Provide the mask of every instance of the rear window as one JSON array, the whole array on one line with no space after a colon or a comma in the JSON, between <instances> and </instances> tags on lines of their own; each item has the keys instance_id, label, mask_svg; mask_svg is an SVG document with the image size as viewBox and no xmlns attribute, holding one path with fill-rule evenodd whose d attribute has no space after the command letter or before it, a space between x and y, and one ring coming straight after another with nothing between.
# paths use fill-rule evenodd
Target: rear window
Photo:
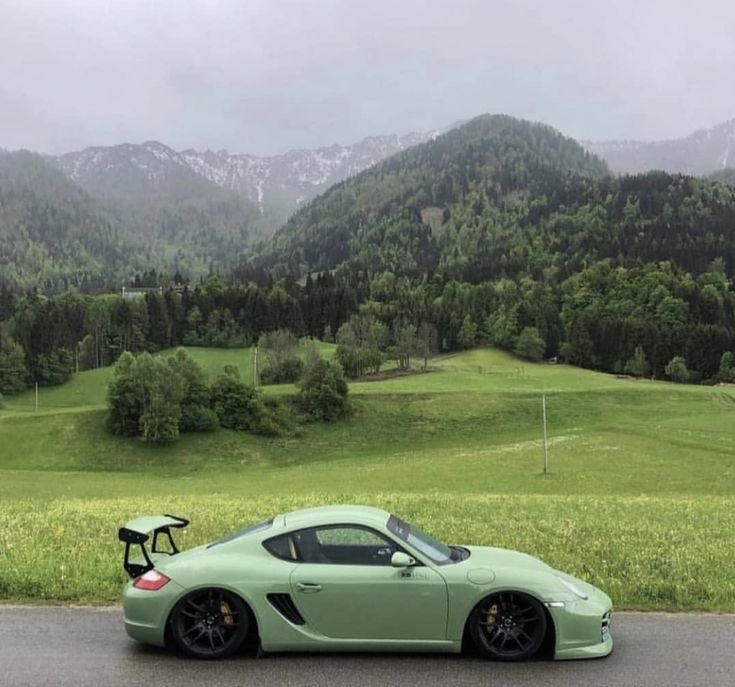
<instances>
[{"instance_id":1,"label":"rear window","mask_svg":"<svg viewBox=\"0 0 735 687\"><path fill-rule=\"evenodd\" d=\"M272 526L273 518L254 524L226 536L210 544L207 548L211 548L218 545L227 543L240 538L243 537L267 530Z\"/></svg>"}]
</instances>

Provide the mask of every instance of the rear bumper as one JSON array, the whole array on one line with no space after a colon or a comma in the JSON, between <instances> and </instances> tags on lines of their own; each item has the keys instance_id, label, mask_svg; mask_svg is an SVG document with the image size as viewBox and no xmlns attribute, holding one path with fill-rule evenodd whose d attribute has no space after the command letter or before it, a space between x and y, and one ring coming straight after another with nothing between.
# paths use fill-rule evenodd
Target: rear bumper
<instances>
[{"instance_id":1,"label":"rear bumper","mask_svg":"<svg viewBox=\"0 0 735 687\"><path fill-rule=\"evenodd\" d=\"M178 599L185 589L171 580L161 589L157 591L139 590L132 586L132 582L128 583L124 590L122 599L124 618L124 624L126 632L131 638L144 643L161 647L165 646L165 633L167 620L171 610Z\"/></svg>"}]
</instances>

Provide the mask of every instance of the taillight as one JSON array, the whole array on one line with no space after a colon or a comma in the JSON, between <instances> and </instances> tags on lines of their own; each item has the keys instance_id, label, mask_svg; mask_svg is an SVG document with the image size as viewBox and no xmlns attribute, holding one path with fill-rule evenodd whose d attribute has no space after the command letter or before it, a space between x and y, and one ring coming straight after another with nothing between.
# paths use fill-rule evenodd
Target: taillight
<instances>
[{"instance_id":1,"label":"taillight","mask_svg":"<svg viewBox=\"0 0 735 687\"><path fill-rule=\"evenodd\" d=\"M146 590L155 591L160 589L170 581L170 578L156 570L152 569L134 580L133 586L139 589Z\"/></svg>"}]
</instances>

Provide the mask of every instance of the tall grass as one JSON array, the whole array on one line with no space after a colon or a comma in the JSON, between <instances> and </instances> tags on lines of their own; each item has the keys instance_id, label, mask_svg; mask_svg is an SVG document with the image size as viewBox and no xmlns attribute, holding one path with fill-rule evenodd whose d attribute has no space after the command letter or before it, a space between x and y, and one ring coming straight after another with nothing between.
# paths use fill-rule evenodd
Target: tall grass
<instances>
[{"instance_id":1,"label":"tall grass","mask_svg":"<svg viewBox=\"0 0 735 687\"><path fill-rule=\"evenodd\" d=\"M105 603L117 601L125 576L122 570L122 547L116 539L117 528L128 519L144 513L173 512L190 518L193 524L179 536L181 546L188 548L275 513L327 502L376 504L397 513L448 542L491 545L522 550L542 558L551 565L594 583L609 593L618 609L735 611L735 497L721 497L705 499L648 497L515 496L380 494L346 494L326 499L318 494L283 497L273 496L237 500L230 495L149 499L138 498L4 502L0 508L0 599Z\"/></svg>"}]
</instances>

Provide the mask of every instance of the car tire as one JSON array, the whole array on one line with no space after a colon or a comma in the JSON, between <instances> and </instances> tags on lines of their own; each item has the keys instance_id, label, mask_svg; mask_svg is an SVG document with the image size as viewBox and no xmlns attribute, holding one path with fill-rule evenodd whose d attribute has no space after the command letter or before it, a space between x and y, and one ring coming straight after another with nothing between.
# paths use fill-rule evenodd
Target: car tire
<instances>
[{"instance_id":1,"label":"car tire","mask_svg":"<svg viewBox=\"0 0 735 687\"><path fill-rule=\"evenodd\" d=\"M483 656L493 660L511 662L528 660L535 656L544 642L547 626L546 612L541 604L530 595L513 591L495 592L484 599L473 610L469 618L469 629L475 646Z\"/></svg>"},{"instance_id":2,"label":"car tire","mask_svg":"<svg viewBox=\"0 0 735 687\"><path fill-rule=\"evenodd\" d=\"M244 601L234 593L221 589L211 588L192 591L178 601L172 612L170 618L171 635L177 646L188 656L203 659L218 659L233 655L243 646L250 627L250 612Z\"/></svg>"}]
</instances>

